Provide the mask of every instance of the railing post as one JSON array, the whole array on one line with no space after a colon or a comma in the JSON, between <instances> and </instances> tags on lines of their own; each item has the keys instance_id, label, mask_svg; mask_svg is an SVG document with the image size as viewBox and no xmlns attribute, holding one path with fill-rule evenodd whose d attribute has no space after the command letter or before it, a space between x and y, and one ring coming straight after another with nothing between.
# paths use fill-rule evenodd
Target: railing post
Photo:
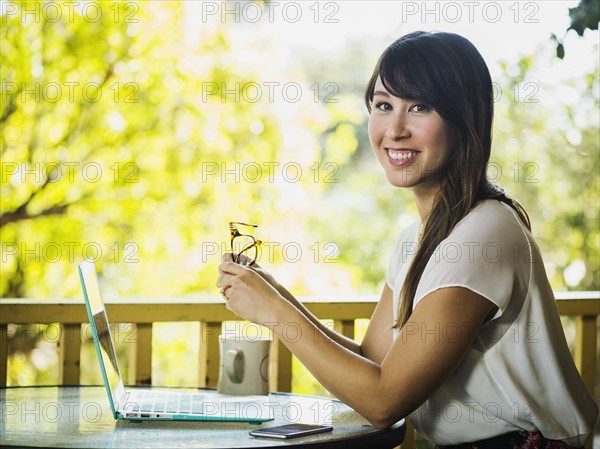
<instances>
[{"instance_id":1,"label":"railing post","mask_svg":"<svg viewBox=\"0 0 600 449\"><path fill-rule=\"evenodd\" d=\"M129 372L128 381L130 385L151 385L152 381L152 323L135 323L135 333L131 340L131 346L129 356Z\"/></svg>"},{"instance_id":2,"label":"railing post","mask_svg":"<svg viewBox=\"0 0 600 449\"><path fill-rule=\"evenodd\" d=\"M354 339L355 333L355 320L334 320L334 329L338 332L350 339Z\"/></svg>"},{"instance_id":3,"label":"railing post","mask_svg":"<svg viewBox=\"0 0 600 449\"><path fill-rule=\"evenodd\" d=\"M59 348L59 385L79 385L80 379L80 360L81 338L81 324L64 323L66 324L60 324L60 335L58 344Z\"/></svg>"},{"instance_id":4,"label":"railing post","mask_svg":"<svg viewBox=\"0 0 600 449\"><path fill-rule=\"evenodd\" d=\"M7 331L8 325L6 324L0 324L0 387L7 387L7 380L8 372L7 374L8 358L8 335Z\"/></svg>"},{"instance_id":5,"label":"railing post","mask_svg":"<svg viewBox=\"0 0 600 449\"><path fill-rule=\"evenodd\" d=\"M595 378L597 359L597 340L596 336L597 330L595 315L578 315L575 320L576 326L575 358L575 363L586 386L591 395L594 397L595 385Z\"/></svg>"},{"instance_id":6,"label":"railing post","mask_svg":"<svg viewBox=\"0 0 600 449\"><path fill-rule=\"evenodd\" d=\"M271 346L270 356L271 360L270 365L271 369L270 386L271 391L291 392L292 380L292 355L288 348L278 338L274 337Z\"/></svg>"},{"instance_id":7,"label":"railing post","mask_svg":"<svg viewBox=\"0 0 600 449\"><path fill-rule=\"evenodd\" d=\"M220 360L219 347L219 337L221 326L221 322L200 322L199 368L199 387L217 387L218 381Z\"/></svg>"}]
</instances>

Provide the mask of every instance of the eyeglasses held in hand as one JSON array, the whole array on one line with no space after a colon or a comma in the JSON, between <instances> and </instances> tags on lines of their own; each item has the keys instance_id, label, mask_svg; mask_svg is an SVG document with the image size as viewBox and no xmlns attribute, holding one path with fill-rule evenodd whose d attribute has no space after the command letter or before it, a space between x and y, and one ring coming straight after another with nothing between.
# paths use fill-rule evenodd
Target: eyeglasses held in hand
<instances>
[{"instance_id":1,"label":"eyeglasses held in hand","mask_svg":"<svg viewBox=\"0 0 600 449\"><path fill-rule=\"evenodd\" d=\"M241 234L236 226L243 226L256 228L257 225L238 222L229 222L231 245L231 249L234 262L249 266L256 262L258 255L258 248L263 242L255 239L251 234ZM245 256L246 260L242 263L241 255Z\"/></svg>"}]
</instances>

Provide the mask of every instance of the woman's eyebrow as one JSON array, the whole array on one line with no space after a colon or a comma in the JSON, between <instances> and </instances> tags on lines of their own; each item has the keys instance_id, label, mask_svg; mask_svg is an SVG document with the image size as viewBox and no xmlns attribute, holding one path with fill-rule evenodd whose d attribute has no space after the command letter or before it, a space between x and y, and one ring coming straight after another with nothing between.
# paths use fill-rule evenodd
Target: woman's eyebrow
<instances>
[{"instance_id":1,"label":"woman's eyebrow","mask_svg":"<svg viewBox=\"0 0 600 449\"><path fill-rule=\"evenodd\" d=\"M384 91L376 90L375 92L374 90L373 96L375 96L377 95L389 97L390 96L388 92Z\"/></svg>"}]
</instances>

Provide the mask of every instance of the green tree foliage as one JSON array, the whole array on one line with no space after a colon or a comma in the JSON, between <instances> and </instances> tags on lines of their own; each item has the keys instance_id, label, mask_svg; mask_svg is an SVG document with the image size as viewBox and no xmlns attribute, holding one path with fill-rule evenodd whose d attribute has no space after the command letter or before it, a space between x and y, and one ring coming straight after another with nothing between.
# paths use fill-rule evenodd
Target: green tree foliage
<instances>
[{"instance_id":1,"label":"green tree foliage","mask_svg":"<svg viewBox=\"0 0 600 449\"><path fill-rule=\"evenodd\" d=\"M318 291L318 283L334 279L341 268L334 264L326 278L314 260L323 258L323 242L309 239L302 220L329 182L336 182L337 165L320 159L318 135L331 124L323 104L312 99L322 92L302 85L303 97L292 115L279 112L295 101L293 88L285 99L280 89L273 102L265 92L265 82L282 79L277 73L259 81L254 72L240 70L227 37L227 26L197 30L186 21L187 10L195 2L92 2L93 8L68 2L27 2L27 13L17 1L2 16L1 36L1 186L0 229L2 248L0 291L3 297L72 298L82 297L75 266L85 257L96 259L105 296L167 297L189 295L215 295L216 268L228 242L227 220L257 222L266 242L262 259L266 265L284 260L297 261L297 248L309 269L284 268L280 274L300 294ZM33 360L24 358L49 330L44 326L11 334L11 352L18 352L11 363L10 381L25 382ZM41 364L28 382L39 383L53 378ZM262 82L263 96L255 100L257 81ZM321 274L317 283L304 282L315 273Z\"/></svg>"},{"instance_id":2,"label":"green tree foliage","mask_svg":"<svg viewBox=\"0 0 600 449\"><path fill-rule=\"evenodd\" d=\"M106 263L156 261L158 265L149 264L138 275L157 281L140 290L140 294L160 293L160 283L181 270L179 266L159 267L162 253L177 252L202 236L205 240L222 241L224 223L213 221L220 204L234 210L261 198L261 187L249 190L234 182L227 186L230 196L226 204L221 203L223 183L202 183L202 173L225 162L274 158L279 141L278 132L260 110L245 102L221 102L217 96L202 98L203 86L252 82L219 59L227 50L227 39L217 30L193 48L180 44L186 40L182 32L183 4L155 3L143 8L132 3L94 3L103 7L100 20L94 22L80 10L53 23L31 17L23 22L21 13L3 17L2 38L2 203L1 228L3 245L2 296L79 296L72 266L86 256L97 258L101 267ZM262 129L260 136L250 133L250 124L260 122ZM198 285L199 270L192 270L193 285ZM140 34L142 28L153 29L155 34ZM202 66L203 74L190 73Z\"/></svg>"},{"instance_id":3,"label":"green tree foliage","mask_svg":"<svg viewBox=\"0 0 600 449\"><path fill-rule=\"evenodd\" d=\"M571 22L566 31L574 30L579 36L583 36L586 29L594 30L598 30L598 24L600 21L600 2L597 0L581 0L578 6L574 8L569 8L569 14ZM551 34L551 38L556 44L556 56L561 59L563 59L565 55L565 49L563 39L558 38L555 34Z\"/></svg>"},{"instance_id":4,"label":"green tree foliage","mask_svg":"<svg viewBox=\"0 0 600 449\"><path fill-rule=\"evenodd\" d=\"M545 54L522 58L517 64L502 63L505 73L504 94L497 103L492 165L489 173L525 206L532 220L533 233L540 245L552 286L556 290L595 290L599 289L598 228L598 170L600 163L598 148L598 67L581 79L569 79L559 83L542 81L549 59Z\"/></svg>"}]
</instances>

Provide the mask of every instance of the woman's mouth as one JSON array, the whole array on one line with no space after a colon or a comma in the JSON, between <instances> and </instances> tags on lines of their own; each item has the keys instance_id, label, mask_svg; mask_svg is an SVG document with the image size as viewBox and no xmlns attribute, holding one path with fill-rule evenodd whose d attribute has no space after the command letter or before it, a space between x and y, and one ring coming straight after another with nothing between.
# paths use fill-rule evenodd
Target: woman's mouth
<instances>
[{"instance_id":1,"label":"woman's mouth","mask_svg":"<svg viewBox=\"0 0 600 449\"><path fill-rule=\"evenodd\" d=\"M402 166L410 163L415 160L419 153L419 152L414 150L408 149L399 149L385 148L390 164L394 166Z\"/></svg>"}]
</instances>

